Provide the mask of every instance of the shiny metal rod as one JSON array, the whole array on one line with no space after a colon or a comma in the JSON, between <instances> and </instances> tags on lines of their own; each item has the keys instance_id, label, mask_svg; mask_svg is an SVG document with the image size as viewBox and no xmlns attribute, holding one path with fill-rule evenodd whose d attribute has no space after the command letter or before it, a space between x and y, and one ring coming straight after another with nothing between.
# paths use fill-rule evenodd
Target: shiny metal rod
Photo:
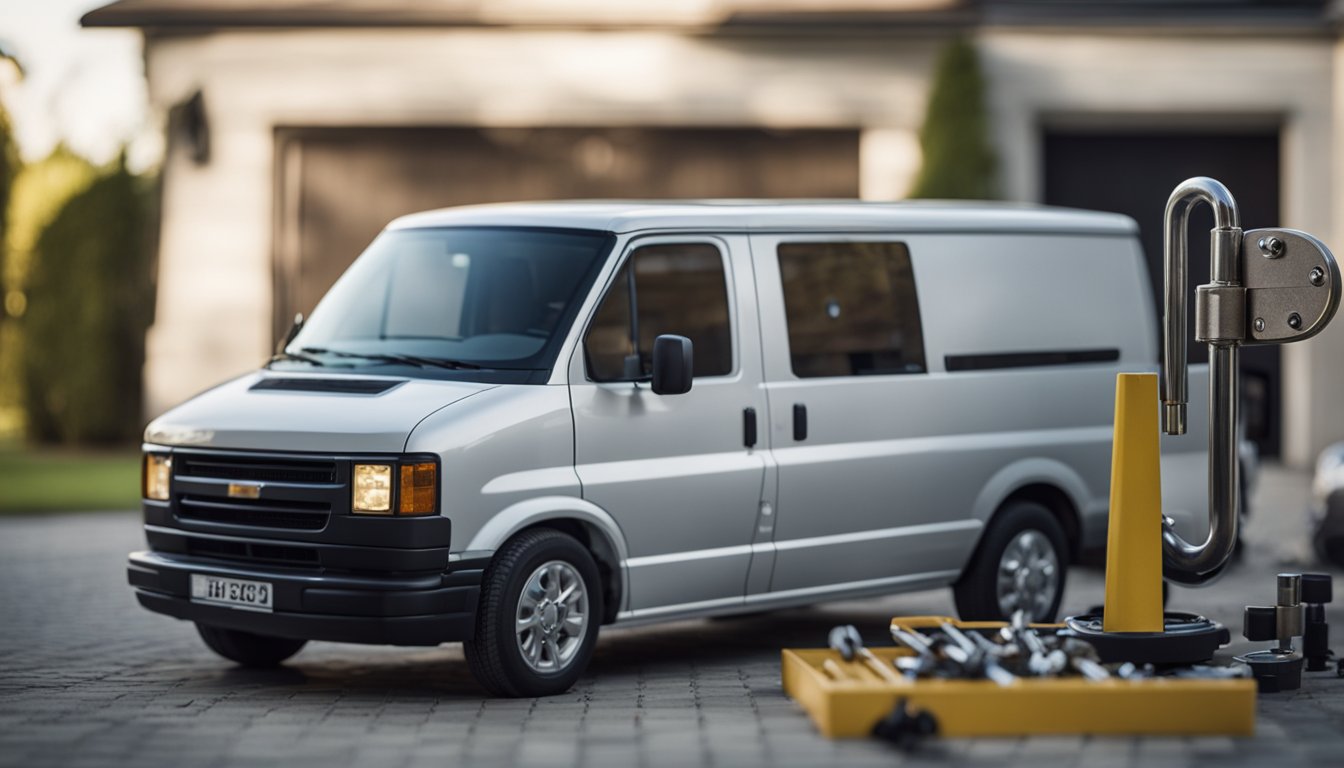
<instances>
[{"instance_id":1,"label":"shiny metal rod","mask_svg":"<svg viewBox=\"0 0 1344 768\"><path fill-rule=\"evenodd\" d=\"M1236 202L1224 184L1206 177L1196 177L1179 184L1167 202L1164 220L1164 341L1162 367L1164 383L1163 426L1168 435L1185 434L1188 396L1187 336L1188 268L1187 220L1193 204L1203 201L1213 209L1215 226L1211 233L1211 276L1214 286L1240 285L1239 253L1242 236ZM1176 534L1169 519L1164 519L1163 532L1164 577L1177 583L1201 584L1216 576L1230 556L1235 545L1239 511L1238 401L1239 397L1238 342L1218 341L1209 343L1210 372L1209 389L1209 531L1204 543L1191 544Z\"/></svg>"}]
</instances>

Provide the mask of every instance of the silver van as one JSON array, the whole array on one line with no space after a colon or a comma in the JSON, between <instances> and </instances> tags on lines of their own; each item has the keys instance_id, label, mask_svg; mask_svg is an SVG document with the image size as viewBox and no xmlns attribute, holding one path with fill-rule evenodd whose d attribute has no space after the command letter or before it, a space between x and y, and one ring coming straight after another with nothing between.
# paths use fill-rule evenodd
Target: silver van
<instances>
[{"instance_id":1,"label":"silver van","mask_svg":"<svg viewBox=\"0 0 1344 768\"><path fill-rule=\"evenodd\" d=\"M616 202L486 205L418 214L396 220L343 275L267 366L201 394L152 422L145 433L144 516L149 550L130 555L129 580L144 608L195 623L209 648L243 665L277 665L312 639L411 646L463 641L472 672L492 694L526 696L561 693L575 682L593 651L599 625L682 619L950 586L962 617L990 620L1023 608L1036 620L1057 615L1069 562L1105 540L1115 373L1157 370L1157 332L1149 281L1133 220L1116 215L1008 205L739 202ZM1205 426L1191 422L1190 435L1164 444L1165 512L1189 524L1204 517Z\"/></svg>"}]
</instances>

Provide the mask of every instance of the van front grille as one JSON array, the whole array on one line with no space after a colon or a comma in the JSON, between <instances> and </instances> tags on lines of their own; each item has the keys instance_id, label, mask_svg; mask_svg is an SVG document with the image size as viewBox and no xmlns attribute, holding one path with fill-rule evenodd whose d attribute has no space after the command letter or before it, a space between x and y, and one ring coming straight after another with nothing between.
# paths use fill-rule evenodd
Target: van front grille
<instances>
[{"instance_id":1,"label":"van front grille","mask_svg":"<svg viewBox=\"0 0 1344 768\"><path fill-rule=\"evenodd\" d=\"M326 527L331 511L330 504L325 502L286 500L255 500L185 495L178 497L177 516L182 519L247 526L296 530L320 530Z\"/></svg>"},{"instance_id":2,"label":"van front grille","mask_svg":"<svg viewBox=\"0 0 1344 768\"><path fill-rule=\"evenodd\" d=\"M192 555L239 561L273 563L300 566L313 566L319 564L319 555L315 549L306 547L198 538L187 539L187 552Z\"/></svg>"},{"instance_id":3,"label":"van front grille","mask_svg":"<svg viewBox=\"0 0 1344 768\"><path fill-rule=\"evenodd\" d=\"M309 483L332 483L337 481L337 466L334 460L319 460L260 457L227 457L216 455L195 455L178 453L174 458L174 476L230 480Z\"/></svg>"}]
</instances>

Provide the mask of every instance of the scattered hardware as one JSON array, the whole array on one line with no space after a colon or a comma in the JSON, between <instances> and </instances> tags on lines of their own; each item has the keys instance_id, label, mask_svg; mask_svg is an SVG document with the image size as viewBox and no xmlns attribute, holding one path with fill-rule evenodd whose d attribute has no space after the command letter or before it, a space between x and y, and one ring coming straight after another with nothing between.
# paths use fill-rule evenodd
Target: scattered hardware
<instances>
[{"instance_id":1,"label":"scattered hardware","mask_svg":"<svg viewBox=\"0 0 1344 768\"><path fill-rule=\"evenodd\" d=\"M841 625L833 628L829 635L829 643L830 647L840 653L845 662L851 664L858 658L862 658L865 668L872 670L881 678L889 682L899 681L899 677L895 673L890 665L876 658L864 645L857 629L852 625Z\"/></svg>"},{"instance_id":2,"label":"scattered hardware","mask_svg":"<svg viewBox=\"0 0 1344 768\"><path fill-rule=\"evenodd\" d=\"M1243 636L1252 642L1276 640L1277 644L1274 648L1248 653L1234 658L1250 667L1262 693L1295 690L1300 687L1304 657L1293 648L1292 639L1303 634L1302 578L1300 574L1281 573L1277 577L1277 604L1273 606L1249 606L1245 607Z\"/></svg>"},{"instance_id":3,"label":"scattered hardware","mask_svg":"<svg viewBox=\"0 0 1344 768\"><path fill-rule=\"evenodd\" d=\"M1198 666L1173 669L1143 663L1102 664L1089 644L1069 634L1062 625L1028 624L1023 613L1013 622L960 622L944 616L896 617L890 627L895 646L863 648L855 631L843 626L831 632L829 647L782 651L784 690L806 710L820 731L830 738L880 737L909 748L929 736L965 737L1016 736L1035 734L1094 734L1249 735L1254 728L1256 685L1243 667ZM893 672L892 679L872 668L875 662Z\"/></svg>"},{"instance_id":4,"label":"scattered hardware","mask_svg":"<svg viewBox=\"0 0 1344 768\"><path fill-rule=\"evenodd\" d=\"M1324 604L1332 602L1332 578L1329 574L1309 573L1301 575L1301 599L1304 604L1303 653L1306 659L1305 668L1309 671L1323 671L1329 669L1333 653L1329 647L1329 625L1326 620Z\"/></svg>"},{"instance_id":5,"label":"scattered hardware","mask_svg":"<svg viewBox=\"0 0 1344 768\"><path fill-rule=\"evenodd\" d=\"M872 736L891 742L904 749L909 749L925 738L938 735L938 720L925 709L911 710L906 699L900 698L890 713L877 722L872 729Z\"/></svg>"},{"instance_id":6,"label":"scattered hardware","mask_svg":"<svg viewBox=\"0 0 1344 768\"><path fill-rule=\"evenodd\" d=\"M1010 686L1020 677L1058 677L1076 673L1090 680L1108 680L1113 675L1101 663L1095 649L1085 641L1051 632L1043 634L1028 625L1025 612L1018 610L1010 623L989 636L979 631L964 631L949 621L942 621L934 632L922 633L912 632L892 624L891 635L897 643L913 652L913 656L897 658L896 665L908 678L987 679L1000 686Z\"/></svg>"}]
</instances>

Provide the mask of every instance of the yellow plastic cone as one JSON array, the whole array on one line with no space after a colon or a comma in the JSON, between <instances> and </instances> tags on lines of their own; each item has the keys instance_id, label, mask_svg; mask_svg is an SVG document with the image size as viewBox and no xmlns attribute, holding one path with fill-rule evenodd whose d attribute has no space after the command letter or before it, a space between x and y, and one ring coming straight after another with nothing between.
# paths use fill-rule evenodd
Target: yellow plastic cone
<instances>
[{"instance_id":1,"label":"yellow plastic cone","mask_svg":"<svg viewBox=\"0 0 1344 768\"><path fill-rule=\"evenodd\" d=\"M1106 568L1103 629L1107 632L1163 632L1159 414L1158 378L1156 374L1122 374L1117 375Z\"/></svg>"}]
</instances>

